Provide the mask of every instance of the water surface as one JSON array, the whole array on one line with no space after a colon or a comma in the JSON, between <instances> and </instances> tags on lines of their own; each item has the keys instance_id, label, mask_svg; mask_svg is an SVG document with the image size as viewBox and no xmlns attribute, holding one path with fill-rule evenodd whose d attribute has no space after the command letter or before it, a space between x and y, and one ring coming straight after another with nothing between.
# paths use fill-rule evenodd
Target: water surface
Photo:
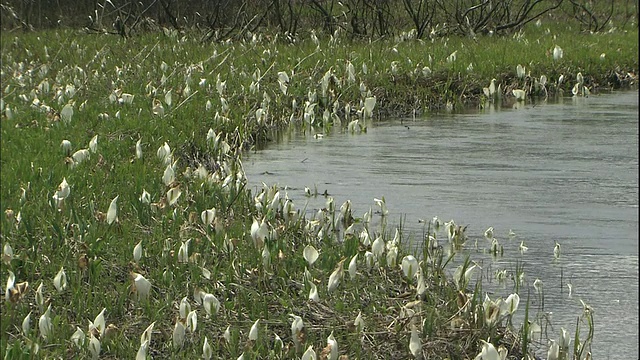
<instances>
[{"instance_id":1,"label":"water surface","mask_svg":"<svg viewBox=\"0 0 640 360\"><path fill-rule=\"evenodd\" d=\"M431 115L422 119L396 119L372 123L364 135L333 133L320 139L292 132L267 148L247 155L244 161L247 176L255 189L263 182L283 186L299 208L317 209L324 206L326 198L305 198L304 187L328 192L338 205L350 198L356 214L361 215L373 205L373 199L384 196L390 212L390 222L397 224L402 216L405 236L421 243L424 229L419 219L438 218L469 226L467 247L473 258L481 262L486 273L501 268L514 269L516 259L524 261L527 285L539 277L544 283L545 311L552 312L553 327L548 329L549 336L557 339L561 325L574 334L576 319L582 312L580 298L594 308L595 316L594 359L635 359L639 357L638 342L638 91L564 100L555 104L527 105L517 109L486 110L482 113ZM472 248L476 239L481 249L489 247L482 235L489 226L494 226L496 236L504 246L506 256L494 259ZM512 287L487 286L495 295L506 296ZM559 261L552 260L555 241L561 244L562 254ZM530 248L523 256L517 249L522 240ZM572 298L568 297L566 282L573 285ZM510 240L507 235L511 228L518 235Z\"/></svg>"}]
</instances>

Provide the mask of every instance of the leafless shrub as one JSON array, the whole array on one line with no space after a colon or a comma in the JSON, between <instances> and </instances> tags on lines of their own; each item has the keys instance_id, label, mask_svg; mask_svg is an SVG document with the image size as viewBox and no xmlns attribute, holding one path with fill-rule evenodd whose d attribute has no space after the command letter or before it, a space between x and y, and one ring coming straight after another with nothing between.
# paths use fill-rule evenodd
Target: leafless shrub
<instances>
[{"instance_id":1,"label":"leafless shrub","mask_svg":"<svg viewBox=\"0 0 640 360\"><path fill-rule=\"evenodd\" d=\"M439 20L445 24L440 31L440 35L453 34L475 37L477 33L487 33L496 34L517 31L527 24L548 12L558 8L564 0L505 0L501 1L485 0L479 3L471 0L459 0L453 1L437 0L437 6L441 13Z\"/></svg>"},{"instance_id":2,"label":"leafless shrub","mask_svg":"<svg viewBox=\"0 0 640 360\"><path fill-rule=\"evenodd\" d=\"M572 11L572 15L579 23L582 31L599 32L603 30L613 15L615 1L611 0L607 3L603 1L596 2L589 0L569 0Z\"/></svg>"}]
</instances>

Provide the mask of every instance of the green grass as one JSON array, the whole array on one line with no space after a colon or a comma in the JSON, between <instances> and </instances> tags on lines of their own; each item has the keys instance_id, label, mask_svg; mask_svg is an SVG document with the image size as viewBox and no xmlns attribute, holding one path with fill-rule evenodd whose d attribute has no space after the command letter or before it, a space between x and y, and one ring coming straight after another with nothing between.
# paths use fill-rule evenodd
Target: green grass
<instances>
[{"instance_id":1,"label":"green grass","mask_svg":"<svg viewBox=\"0 0 640 360\"><path fill-rule=\"evenodd\" d=\"M242 151L264 141L270 130L291 125L320 133L334 127L344 132L350 120L357 119L365 96L376 96L375 117L441 108L483 104L482 89L494 77L505 91L501 101L514 101L507 89L526 86L515 75L516 64L523 64L534 78L547 74L551 94L559 93L553 85L561 73L571 80L580 71L593 91L626 84L607 83L612 71L638 73L637 31L581 35L565 29L545 34L544 26L528 28L520 38L439 39L432 42L382 40L356 44L343 39L330 47L325 39L319 50L307 39L293 45L272 42L201 44L191 34L169 37L150 34L129 39L81 34L73 31L2 34L2 75L1 170L2 245L10 245L15 256L2 265L2 274L15 273L16 283L29 282L29 288L18 301L2 301L1 349L10 358L35 358L32 344L39 344L38 358L90 357L86 346L78 349L70 340L77 326L88 334L87 323L106 307L106 322L116 328L100 338L103 358L132 358L140 346L139 337L149 324L156 322L148 352L153 358L191 358L201 355L205 335L216 358L293 358L290 313L303 317L306 335L297 357L311 344L319 355L333 330L341 354L354 358L406 358L409 354L410 322L413 315L422 326L422 349L427 358L474 358L486 338L510 348L511 356L532 349L518 336L520 324L509 325L506 316L490 326L485 323L481 282L467 293L457 291L447 265L451 259L441 250L424 249L419 256L427 293L416 297L416 280L407 281L398 266L388 267L385 257L369 271L363 259L371 248L355 236L342 238L331 223L340 216L337 206L314 219L306 218L298 207L286 208L285 190L267 211L277 189L265 188L262 206L256 206L257 194L249 192L241 164ZM198 316L198 326L178 351L171 340L180 301L186 296ZM322 254L309 270L319 291L320 303L309 302L302 248L312 243ZM327 293L327 278L342 258L346 264L358 253L358 279L350 280L347 271L336 291ZM270 265L263 263L263 247L255 247L249 232L254 218L265 219L275 235L266 241ZM72 169L60 146L63 139L71 140L72 152L86 148L93 136L98 135L98 151ZM46 304L51 304L54 332L45 341L37 327L43 311L36 303L35 291L41 283ZM155 154L166 141L171 146L177 182L167 185L161 180L166 167ZM214 295L222 303L219 313L208 318L192 296L197 288ZM148 301L136 301L131 274L140 273L154 285ZM356 234L363 230L390 243L395 229L371 228L354 213ZM59 209L51 198L64 177L70 186L70 194ZM118 195L118 221L110 225L104 221L110 201ZM63 266L69 285L62 293L55 290L52 280ZM216 227L205 227L200 219L201 211L216 207ZM305 102L316 92L315 120L304 120ZM109 99L113 92L134 94L133 104L120 104ZM279 90L277 72L286 71L291 79L286 96ZM59 119L63 105L72 102L75 114L69 123ZM190 262L180 263L177 258L180 246L189 239ZM168 189L177 187L183 193L174 206L165 203ZM347 60L356 68L356 81L350 85L345 79ZM223 95L229 106L225 111L215 85L218 78L227 85ZM249 327L260 318L258 341L248 341ZM564 49L564 59L555 62L548 52L557 44ZM154 98L164 103L165 117L151 114ZM133 262L133 248L141 240L145 252L139 263ZM335 77L323 97L321 79L330 70ZM365 323L364 333L358 333L352 323L361 310ZM31 331L24 335L20 324L31 312ZM205 135L210 128L222 137L217 145ZM266 120L258 123L255 113L260 107L267 112ZM467 236L460 228L453 243L463 244ZM204 181L194 174L200 165L209 173ZM151 205L139 202L144 189L151 195ZM342 121L322 121L325 109ZM401 239L397 263L409 250ZM141 138L143 158L136 158L135 144ZM448 64L445 57L457 50L457 61ZM427 233L441 238L446 236L442 228ZM283 340L284 350L276 349L275 334ZM399 73L391 74L391 61L398 61ZM566 95L574 84L573 79L562 85ZM168 90L174 95L171 107L164 100ZM429 77L422 76L423 65L434 71ZM230 344L222 336L228 326L231 334ZM252 82L261 84L259 91L249 92ZM50 92L41 91L44 80L50 84ZM221 141L231 146L228 152L221 151ZM361 82L372 94L360 94ZM74 96L63 95L73 83ZM353 111L347 115L343 109L348 103ZM473 62L473 72L465 70Z\"/></svg>"}]
</instances>

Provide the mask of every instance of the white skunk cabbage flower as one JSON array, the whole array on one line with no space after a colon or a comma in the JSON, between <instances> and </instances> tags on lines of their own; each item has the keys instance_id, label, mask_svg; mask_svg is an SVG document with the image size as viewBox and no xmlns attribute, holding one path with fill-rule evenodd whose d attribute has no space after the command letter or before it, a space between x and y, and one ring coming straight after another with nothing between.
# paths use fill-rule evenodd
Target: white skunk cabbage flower
<instances>
[{"instance_id":1,"label":"white skunk cabbage flower","mask_svg":"<svg viewBox=\"0 0 640 360\"><path fill-rule=\"evenodd\" d=\"M53 329L53 325L50 312L51 312L51 304L49 304L48 308L44 314L40 316L39 321L39 328L41 336L46 340L52 335Z\"/></svg>"},{"instance_id":2,"label":"white skunk cabbage flower","mask_svg":"<svg viewBox=\"0 0 640 360\"><path fill-rule=\"evenodd\" d=\"M271 263L271 254L269 250L267 245L265 245L261 254L263 262L263 266L266 268L270 267Z\"/></svg>"},{"instance_id":3,"label":"white skunk cabbage flower","mask_svg":"<svg viewBox=\"0 0 640 360\"><path fill-rule=\"evenodd\" d=\"M217 137L217 135L213 129L211 128L210 127L207 133L207 137L206 135L207 142L211 141L215 141Z\"/></svg>"},{"instance_id":4,"label":"white skunk cabbage flower","mask_svg":"<svg viewBox=\"0 0 640 360\"><path fill-rule=\"evenodd\" d=\"M291 327L291 332L292 340L293 340L296 351L297 352L298 351L301 344L301 340L303 336L303 331L304 325L303 321L301 317L293 314L288 315L293 318L293 321Z\"/></svg>"},{"instance_id":5,"label":"white skunk cabbage flower","mask_svg":"<svg viewBox=\"0 0 640 360\"><path fill-rule=\"evenodd\" d=\"M516 69L517 77L521 79L525 77L526 73L526 69L522 65L518 64Z\"/></svg>"},{"instance_id":6,"label":"white skunk cabbage flower","mask_svg":"<svg viewBox=\"0 0 640 360\"><path fill-rule=\"evenodd\" d=\"M524 241L521 241L521 243L519 247L521 254L524 254L528 249L528 248L524 243Z\"/></svg>"},{"instance_id":7,"label":"white skunk cabbage flower","mask_svg":"<svg viewBox=\"0 0 640 360\"><path fill-rule=\"evenodd\" d=\"M194 300L198 305L202 305L204 296L206 295L206 292L202 290L197 287L194 287L193 296Z\"/></svg>"},{"instance_id":8,"label":"white skunk cabbage flower","mask_svg":"<svg viewBox=\"0 0 640 360\"><path fill-rule=\"evenodd\" d=\"M495 83L496 79L495 78L491 80L489 87L489 92L490 96L494 96L495 93L496 95L496 88Z\"/></svg>"},{"instance_id":9,"label":"white skunk cabbage flower","mask_svg":"<svg viewBox=\"0 0 640 360\"><path fill-rule=\"evenodd\" d=\"M259 324L260 319L257 319L251 327L249 334L249 340L254 341L254 342L258 340Z\"/></svg>"},{"instance_id":10,"label":"white skunk cabbage flower","mask_svg":"<svg viewBox=\"0 0 640 360\"><path fill-rule=\"evenodd\" d=\"M316 302L319 302L319 297L317 287L313 282L309 282L310 286L309 300Z\"/></svg>"},{"instance_id":11,"label":"white skunk cabbage flower","mask_svg":"<svg viewBox=\"0 0 640 360\"><path fill-rule=\"evenodd\" d=\"M289 78L286 72L282 72L282 71L278 73L278 80L279 86L284 95L287 95L287 86L289 82Z\"/></svg>"},{"instance_id":12,"label":"white skunk cabbage flower","mask_svg":"<svg viewBox=\"0 0 640 360\"><path fill-rule=\"evenodd\" d=\"M157 151L156 156L157 154L158 159L165 163L167 158L170 158L171 154L171 150L170 147L166 141L164 145L160 146Z\"/></svg>"},{"instance_id":13,"label":"white skunk cabbage flower","mask_svg":"<svg viewBox=\"0 0 640 360\"><path fill-rule=\"evenodd\" d=\"M60 205L64 199L66 199L70 194L70 187L66 180L66 178L63 178L62 182L61 182L53 196L53 199Z\"/></svg>"},{"instance_id":14,"label":"white skunk cabbage flower","mask_svg":"<svg viewBox=\"0 0 640 360\"><path fill-rule=\"evenodd\" d=\"M96 135L90 140L89 144L89 148L91 152L95 153L97 152L98 140L98 135Z\"/></svg>"},{"instance_id":15,"label":"white skunk cabbage flower","mask_svg":"<svg viewBox=\"0 0 640 360\"><path fill-rule=\"evenodd\" d=\"M213 208L206 210L202 211L201 215L201 219L204 225L208 227L212 224L214 220L216 215L216 210L214 206Z\"/></svg>"},{"instance_id":16,"label":"white skunk cabbage flower","mask_svg":"<svg viewBox=\"0 0 640 360\"><path fill-rule=\"evenodd\" d=\"M133 251L133 256L135 263L138 263L140 260L142 256L143 251L142 246L142 240L136 244Z\"/></svg>"},{"instance_id":17,"label":"white skunk cabbage flower","mask_svg":"<svg viewBox=\"0 0 640 360\"><path fill-rule=\"evenodd\" d=\"M143 192L141 195L139 199L143 204L147 204L147 205L151 203L151 198L149 193L144 189L143 188Z\"/></svg>"},{"instance_id":18,"label":"white skunk cabbage flower","mask_svg":"<svg viewBox=\"0 0 640 360\"><path fill-rule=\"evenodd\" d=\"M327 339L327 346L324 351L323 349L323 355L327 349L328 351L328 355L326 358L329 360L337 360L338 358L339 353L338 348L338 343L333 335L333 331L331 333Z\"/></svg>"},{"instance_id":19,"label":"white skunk cabbage flower","mask_svg":"<svg viewBox=\"0 0 640 360\"><path fill-rule=\"evenodd\" d=\"M373 253L369 251L366 251L365 254L365 264L367 268L368 272L369 271L372 269L374 262L374 257L375 257Z\"/></svg>"},{"instance_id":20,"label":"white skunk cabbage flower","mask_svg":"<svg viewBox=\"0 0 640 360\"><path fill-rule=\"evenodd\" d=\"M526 93L525 90L519 89L513 89L512 92L517 101L524 101L526 97Z\"/></svg>"},{"instance_id":21,"label":"white skunk cabbage flower","mask_svg":"<svg viewBox=\"0 0 640 360\"><path fill-rule=\"evenodd\" d=\"M314 350L312 345L310 345L303 355L301 359L304 360L317 360L316 354Z\"/></svg>"},{"instance_id":22,"label":"white skunk cabbage flower","mask_svg":"<svg viewBox=\"0 0 640 360\"><path fill-rule=\"evenodd\" d=\"M168 190L166 194L166 197L168 205L171 206L175 205L178 199L182 193L179 187L179 185Z\"/></svg>"},{"instance_id":23,"label":"white skunk cabbage flower","mask_svg":"<svg viewBox=\"0 0 640 360\"><path fill-rule=\"evenodd\" d=\"M32 312L30 311L25 317L22 322L21 327L22 331L24 336L28 336L29 332L30 332L31 322L31 316Z\"/></svg>"},{"instance_id":24,"label":"white skunk cabbage flower","mask_svg":"<svg viewBox=\"0 0 640 360\"><path fill-rule=\"evenodd\" d=\"M560 349L563 350L567 351L571 341L571 337L568 331L563 327L561 327L561 332L560 337L558 343Z\"/></svg>"},{"instance_id":25,"label":"white skunk cabbage flower","mask_svg":"<svg viewBox=\"0 0 640 360\"><path fill-rule=\"evenodd\" d=\"M405 276L405 277L410 278L410 279L414 277L418 270L418 264L419 266L417 259L412 255L406 255L402 260L401 264L401 268Z\"/></svg>"},{"instance_id":26,"label":"white skunk cabbage flower","mask_svg":"<svg viewBox=\"0 0 640 360\"><path fill-rule=\"evenodd\" d=\"M111 201L107 214L106 220L109 225L111 225L114 221L116 222L118 221L117 214L117 202L119 195L118 195Z\"/></svg>"},{"instance_id":27,"label":"white skunk cabbage flower","mask_svg":"<svg viewBox=\"0 0 640 360\"><path fill-rule=\"evenodd\" d=\"M308 262L310 268L315 262L319 257L319 253L311 244L307 244L303 251L303 255L304 259Z\"/></svg>"},{"instance_id":28,"label":"white skunk cabbage flower","mask_svg":"<svg viewBox=\"0 0 640 360\"><path fill-rule=\"evenodd\" d=\"M371 244L370 236L366 228L364 228L361 232L359 238L361 242L365 247L369 247ZM368 211L365 215L364 217L366 222L364 223L367 224L370 222L370 211ZM369 217L369 221L366 220L367 216Z\"/></svg>"},{"instance_id":29,"label":"white skunk cabbage flower","mask_svg":"<svg viewBox=\"0 0 640 360\"><path fill-rule=\"evenodd\" d=\"M170 186L175 180L175 174L174 167L170 164L168 165L167 165L163 173L163 175L162 179L165 186Z\"/></svg>"},{"instance_id":30,"label":"white skunk cabbage flower","mask_svg":"<svg viewBox=\"0 0 640 360\"><path fill-rule=\"evenodd\" d=\"M191 307L188 301L187 297L183 297L180 302L179 307L179 313L180 319L186 319L188 315L191 310Z\"/></svg>"},{"instance_id":31,"label":"white skunk cabbage flower","mask_svg":"<svg viewBox=\"0 0 640 360\"><path fill-rule=\"evenodd\" d=\"M355 75L355 68L353 64L351 62L347 61L346 69L347 75L347 80L349 84L354 84L356 80Z\"/></svg>"},{"instance_id":32,"label":"white skunk cabbage flower","mask_svg":"<svg viewBox=\"0 0 640 360\"><path fill-rule=\"evenodd\" d=\"M74 162L73 161L73 166L76 166L88 159L90 158L90 151L87 149L81 149L74 152L71 156Z\"/></svg>"},{"instance_id":33,"label":"white skunk cabbage flower","mask_svg":"<svg viewBox=\"0 0 640 360\"><path fill-rule=\"evenodd\" d=\"M506 300L502 303L501 304L502 309L501 310L501 314L509 314L511 315L517 311L520 299L519 295L517 293L513 293L508 296Z\"/></svg>"},{"instance_id":34,"label":"white skunk cabbage flower","mask_svg":"<svg viewBox=\"0 0 640 360\"><path fill-rule=\"evenodd\" d=\"M146 360L147 356L148 348L150 343L151 342L147 340L141 344L136 354L136 360Z\"/></svg>"},{"instance_id":35,"label":"white skunk cabbage flower","mask_svg":"<svg viewBox=\"0 0 640 360\"><path fill-rule=\"evenodd\" d=\"M5 114L8 120L14 119L13 118L14 114L12 110L8 105L5 109ZM2 108L3 107L0 107L0 111Z\"/></svg>"},{"instance_id":36,"label":"white skunk cabbage flower","mask_svg":"<svg viewBox=\"0 0 640 360\"><path fill-rule=\"evenodd\" d=\"M455 283L458 290L462 290L465 288L469 281L471 277L472 273L476 266L476 265L471 266L466 269L463 275L463 272L462 274L463 265L459 265L456 269L454 273L454 279L453 277L454 283Z\"/></svg>"},{"instance_id":37,"label":"white skunk cabbage flower","mask_svg":"<svg viewBox=\"0 0 640 360\"><path fill-rule=\"evenodd\" d=\"M562 58L563 56L563 49L557 45L556 44L553 50L553 58L554 60L558 60Z\"/></svg>"},{"instance_id":38,"label":"white skunk cabbage flower","mask_svg":"<svg viewBox=\"0 0 640 360\"><path fill-rule=\"evenodd\" d=\"M354 325L356 328L357 332L362 332L364 328L365 324L361 314L361 312L360 310L357 316L354 321Z\"/></svg>"},{"instance_id":39,"label":"white skunk cabbage flower","mask_svg":"<svg viewBox=\"0 0 640 360\"><path fill-rule=\"evenodd\" d=\"M420 336L418 330L416 326L412 324L411 335L410 339L409 348L411 353L415 359L421 359L422 357L422 346Z\"/></svg>"},{"instance_id":40,"label":"white skunk cabbage flower","mask_svg":"<svg viewBox=\"0 0 640 360\"><path fill-rule=\"evenodd\" d=\"M541 75L539 81L540 85L544 87L547 84L548 80L546 76L547 75ZM515 234L510 229L510 233L509 232L510 238L512 235L510 234Z\"/></svg>"},{"instance_id":41,"label":"white skunk cabbage flower","mask_svg":"<svg viewBox=\"0 0 640 360\"><path fill-rule=\"evenodd\" d=\"M457 57L457 50L452 53L446 58L447 63L452 63L456 61Z\"/></svg>"},{"instance_id":42,"label":"white skunk cabbage flower","mask_svg":"<svg viewBox=\"0 0 640 360\"><path fill-rule=\"evenodd\" d=\"M275 336L274 340L273 351L276 352L280 353L280 356L282 356L282 352L284 348L284 344L281 338L278 334L274 332L274 336Z\"/></svg>"},{"instance_id":43,"label":"white skunk cabbage flower","mask_svg":"<svg viewBox=\"0 0 640 360\"><path fill-rule=\"evenodd\" d=\"M365 116L371 118L373 115L373 111L375 107L376 103L376 97L366 97L364 103L364 110Z\"/></svg>"},{"instance_id":44,"label":"white skunk cabbage flower","mask_svg":"<svg viewBox=\"0 0 640 360\"><path fill-rule=\"evenodd\" d=\"M62 121L67 124L71 122L74 112L73 105L70 104L66 104L60 112L60 116Z\"/></svg>"},{"instance_id":45,"label":"white skunk cabbage flower","mask_svg":"<svg viewBox=\"0 0 640 360\"><path fill-rule=\"evenodd\" d=\"M135 96L131 94L127 93L122 93L121 98L124 104L132 104Z\"/></svg>"},{"instance_id":46,"label":"white skunk cabbage flower","mask_svg":"<svg viewBox=\"0 0 640 360\"><path fill-rule=\"evenodd\" d=\"M7 279L7 283L5 291L5 301L9 301L11 297L12 290L14 289L15 281L15 274L10 270L8 270L9 274L8 278Z\"/></svg>"},{"instance_id":47,"label":"white skunk cabbage flower","mask_svg":"<svg viewBox=\"0 0 640 360\"><path fill-rule=\"evenodd\" d=\"M268 225L264 219L259 223L257 219L254 219L251 228L251 236L253 240L254 244L256 248L261 248L264 244L264 240L268 235L269 231L268 230Z\"/></svg>"},{"instance_id":48,"label":"white skunk cabbage flower","mask_svg":"<svg viewBox=\"0 0 640 360\"><path fill-rule=\"evenodd\" d=\"M43 288L43 284L42 281L36 290L35 299L35 300L41 312L44 310L44 305Z\"/></svg>"},{"instance_id":49,"label":"white skunk cabbage flower","mask_svg":"<svg viewBox=\"0 0 640 360\"><path fill-rule=\"evenodd\" d=\"M353 134L357 132L359 133L361 130L361 128L359 124L359 120L357 119L353 119L355 120L350 121L348 125L348 129L349 133Z\"/></svg>"},{"instance_id":50,"label":"white skunk cabbage flower","mask_svg":"<svg viewBox=\"0 0 640 360\"><path fill-rule=\"evenodd\" d=\"M136 154L136 158L138 159L142 159L143 155L141 141L141 139L139 139L136 143L135 148Z\"/></svg>"},{"instance_id":51,"label":"white skunk cabbage flower","mask_svg":"<svg viewBox=\"0 0 640 360\"><path fill-rule=\"evenodd\" d=\"M572 92L573 96L578 96L580 92L580 84L576 83L572 89Z\"/></svg>"},{"instance_id":52,"label":"white skunk cabbage flower","mask_svg":"<svg viewBox=\"0 0 640 360\"><path fill-rule=\"evenodd\" d=\"M86 339L86 335L80 327L76 327L76 331L72 334L71 339L71 340L75 345L78 349L82 349L84 345Z\"/></svg>"},{"instance_id":53,"label":"white skunk cabbage flower","mask_svg":"<svg viewBox=\"0 0 640 360\"><path fill-rule=\"evenodd\" d=\"M222 96L224 93L226 89L226 81L221 81L220 75L218 74L216 81L216 89L219 95Z\"/></svg>"},{"instance_id":54,"label":"white skunk cabbage flower","mask_svg":"<svg viewBox=\"0 0 640 360\"><path fill-rule=\"evenodd\" d=\"M145 343L146 342L151 343L151 338L154 326L155 326L155 322L153 322L147 327L141 335L140 340L141 345Z\"/></svg>"},{"instance_id":55,"label":"white skunk cabbage flower","mask_svg":"<svg viewBox=\"0 0 640 360\"><path fill-rule=\"evenodd\" d=\"M202 301L204 300L204 296L208 294L204 291L196 287L194 287L193 290L193 301L195 301L197 305L202 305Z\"/></svg>"},{"instance_id":56,"label":"white skunk cabbage flower","mask_svg":"<svg viewBox=\"0 0 640 360\"><path fill-rule=\"evenodd\" d=\"M211 272L206 268L205 267L201 267L202 272L201 274L205 279L210 280L211 276Z\"/></svg>"},{"instance_id":57,"label":"white skunk cabbage flower","mask_svg":"<svg viewBox=\"0 0 640 360\"><path fill-rule=\"evenodd\" d=\"M384 197L381 199L374 198L374 202L380 207L381 214L383 217L388 215L388 211Z\"/></svg>"},{"instance_id":58,"label":"white skunk cabbage flower","mask_svg":"<svg viewBox=\"0 0 640 360\"><path fill-rule=\"evenodd\" d=\"M197 328L197 315L196 310L193 310L188 313L186 321L187 323L187 328L191 333L195 333L195 332Z\"/></svg>"},{"instance_id":59,"label":"white skunk cabbage flower","mask_svg":"<svg viewBox=\"0 0 640 360\"><path fill-rule=\"evenodd\" d=\"M221 305L219 301L213 294L208 293L206 294L205 294L202 301L203 301L203 306L207 315L216 314L219 310Z\"/></svg>"},{"instance_id":60,"label":"white skunk cabbage flower","mask_svg":"<svg viewBox=\"0 0 640 360\"><path fill-rule=\"evenodd\" d=\"M332 273L329 278L328 285L328 292L331 292L336 289L340 282L342 278L344 273L343 264L345 260L346 259L343 259L337 263L335 270Z\"/></svg>"},{"instance_id":61,"label":"white skunk cabbage flower","mask_svg":"<svg viewBox=\"0 0 640 360\"><path fill-rule=\"evenodd\" d=\"M398 250L397 246L393 245L394 246L390 246L387 252L386 261L387 259L387 265L391 268L396 266L396 262L398 254Z\"/></svg>"},{"instance_id":62,"label":"white skunk cabbage flower","mask_svg":"<svg viewBox=\"0 0 640 360\"><path fill-rule=\"evenodd\" d=\"M380 258L381 258L384 252L385 248L385 243L381 236L378 236L374 241L372 245L372 252L377 262Z\"/></svg>"},{"instance_id":63,"label":"white skunk cabbage flower","mask_svg":"<svg viewBox=\"0 0 640 360\"><path fill-rule=\"evenodd\" d=\"M498 349L499 360L505 360L507 359L508 351L503 345L500 345Z\"/></svg>"},{"instance_id":64,"label":"white skunk cabbage flower","mask_svg":"<svg viewBox=\"0 0 640 360\"><path fill-rule=\"evenodd\" d=\"M205 336L203 347L203 358L206 360L210 360L213 354L213 350L208 341L207 337Z\"/></svg>"},{"instance_id":65,"label":"white skunk cabbage flower","mask_svg":"<svg viewBox=\"0 0 640 360\"><path fill-rule=\"evenodd\" d=\"M550 340L550 344L549 349L547 355L547 360L558 360L560 355L560 348L558 344L553 340Z\"/></svg>"},{"instance_id":66,"label":"white skunk cabbage flower","mask_svg":"<svg viewBox=\"0 0 640 360\"><path fill-rule=\"evenodd\" d=\"M186 331L185 327L179 319L177 319L174 328L172 336L172 344L174 349L178 349L182 347L184 343L185 339L185 335Z\"/></svg>"},{"instance_id":67,"label":"white skunk cabbage flower","mask_svg":"<svg viewBox=\"0 0 640 360\"><path fill-rule=\"evenodd\" d=\"M55 287L58 292L60 292L64 291L67 287L67 279L66 274L64 270L64 267L61 267L61 268L54 278L53 282Z\"/></svg>"},{"instance_id":68,"label":"white skunk cabbage flower","mask_svg":"<svg viewBox=\"0 0 640 360\"><path fill-rule=\"evenodd\" d=\"M63 151L64 154L68 156L70 154L72 147L71 141L64 139L61 143L61 147Z\"/></svg>"},{"instance_id":69,"label":"white skunk cabbage flower","mask_svg":"<svg viewBox=\"0 0 640 360\"><path fill-rule=\"evenodd\" d=\"M561 248L560 244L556 241L555 243L554 250L554 257L556 260L559 259L561 252Z\"/></svg>"},{"instance_id":70,"label":"white skunk cabbage flower","mask_svg":"<svg viewBox=\"0 0 640 360\"><path fill-rule=\"evenodd\" d=\"M165 95L164 99L166 104L170 107L172 106L172 91L170 90L166 92Z\"/></svg>"},{"instance_id":71,"label":"white skunk cabbage flower","mask_svg":"<svg viewBox=\"0 0 640 360\"><path fill-rule=\"evenodd\" d=\"M357 260L358 254L356 253L352 258L350 261L348 268L349 276L350 274L350 279L353 280L355 279L357 274L356 275L357 265Z\"/></svg>"},{"instance_id":72,"label":"white skunk cabbage flower","mask_svg":"<svg viewBox=\"0 0 640 360\"><path fill-rule=\"evenodd\" d=\"M99 314L96 317L93 322L89 319L89 333L94 334L101 337L104 333L106 328L106 323L104 315L106 308L103 308Z\"/></svg>"},{"instance_id":73,"label":"white skunk cabbage flower","mask_svg":"<svg viewBox=\"0 0 640 360\"><path fill-rule=\"evenodd\" d=\"M136 291L138 301L146 300L149 296L150 292L152 286L150 282L140 274L132 273L133 277L134 287L135 293Z\"/></svg>"},{"instance_id":74,"label":"white skunk cabbage flower","mask_svg":"<svg viewBox=\"0 0 640 360\"><path fill-rule=\"evenodd\" d=\"M485 232L484 235L487 240L492 240L494 236L494 229L493 227L489 227Z\"/></svg>"},{"instance_id":75,"label":"white skunk cabbage flower","mask_svg":"<svg viewBox=\"0 0 640 360\"><path fill-rule=\"evenodd\" d=\"M89 349L92 355L92 360L98 359L101 351L101 344L99 340L92 334L90 334Z\"/></svg>"},{"instance_id":76,"label":"white skunk cabbage flower","mask_svg":"<svg viewBox=\"0 0 640 360\"><path fill-rule=\"evenodd\" d=\"M422 296L426 291L426 284L424 278L423 274L422 276L422 271L418 271L417 276L418 276L416 288L417 295Z\"/></svg>"},{"instance_id":77,"label":"white skunk cabbage flower","mask_svg":"<svg viewBox=\"0 0 640 360\"><path fill-rule=\"evenodd\" d=\"M481 340L483 344L482 347L481 351L476 357L476 359L481 360L501 360L498 352L494 346L494 345L490 343L483 340Z\"/></svg>"}]
</instances>

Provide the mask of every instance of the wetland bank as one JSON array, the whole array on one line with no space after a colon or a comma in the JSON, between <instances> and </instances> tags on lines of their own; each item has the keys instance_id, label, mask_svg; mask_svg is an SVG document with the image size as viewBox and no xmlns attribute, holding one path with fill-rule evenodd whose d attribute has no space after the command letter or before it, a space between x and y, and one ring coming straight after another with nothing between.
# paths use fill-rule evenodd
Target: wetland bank
<instances>
[{"instance_id":1,"label":"wetland bank","mask_svg":"<svg viewBox=\"0 0 640 360\"><path fill-rule=\"evenodd\" d=\"M368 131L392 115L414 115L419 123L428 111L453 112L468 106L488 108L496 104L531 106L547 98L573 94L580 100L608 89L634 86L638 69L637 19L611 23L595 32L579 31L582 23L554 10L510 32L472 37L438 33L420 36L409 27L384 36L355 37L346 25L331 32L301 30L289 37L271 29L256 29L213 41L196 30L159 29L155 32L129 32L122 36L67 29L30 32L2 31L2 163L1 179L3 274L8 279L2 307L2 348L6 358L57 357L142 358L425 358L489 358L508 352L507 358L537 357L584 358L590 352L599 310L587 303L573 314L573 322L548 326L549 315L537 307L546 290L513 258L513 266L500 275L507 285L503 293L486 293L483 284L494 280L484 264L465 259L465 251L477 244L498 256L507 229L446 219L427 218L423 234L410 235L387 207L383 189L363 205L326 197L316 211L308 212L301 194L273 184L253 187L243 165L248 150L267 141L273 129L291 128L320 137L345 132L351 141L371 136ZM570 263L570 254L527 242L528 252ZM410 246L425 239L442 246ZM514 90L524 90L525 100L516 103ZM500 261L509 262L513 252L506 251ZM492 78L496 92L489 91Z\"/></svg>"}]
</instances>

